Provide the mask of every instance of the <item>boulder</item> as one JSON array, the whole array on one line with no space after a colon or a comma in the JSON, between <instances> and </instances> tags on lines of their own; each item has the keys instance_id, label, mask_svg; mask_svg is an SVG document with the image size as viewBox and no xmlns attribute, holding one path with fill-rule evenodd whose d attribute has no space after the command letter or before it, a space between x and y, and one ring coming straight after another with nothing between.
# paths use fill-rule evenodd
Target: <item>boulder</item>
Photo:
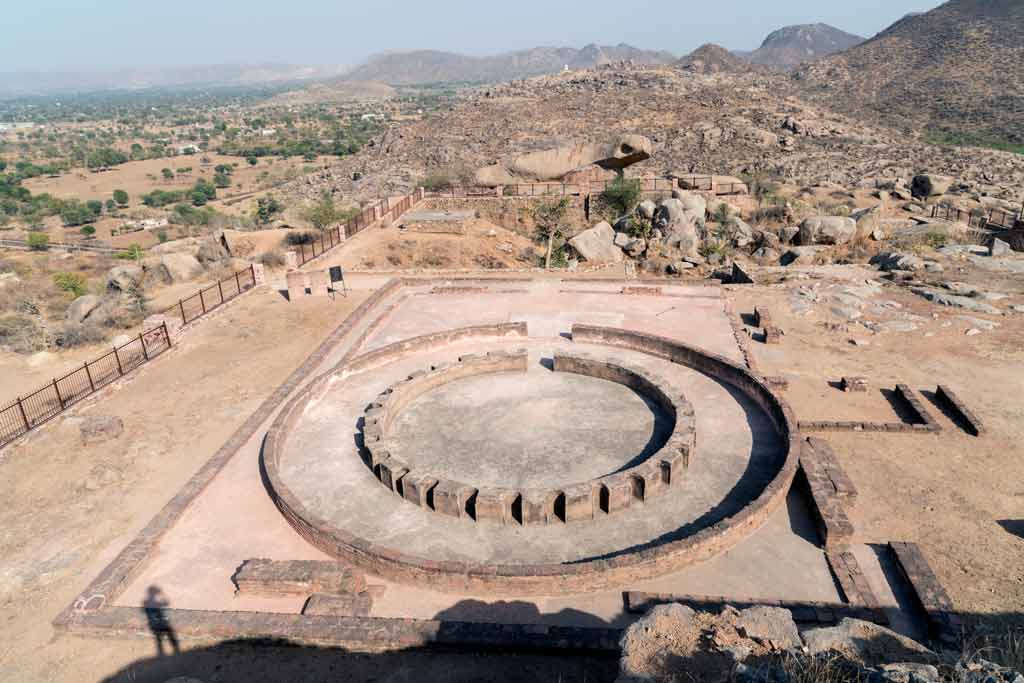
<instances>
[{"instance_id":1,"label":"boulder","mask_svg":"<svg viewBox=\"0 0 1024 683\"><path fill-rule=\"evenodd\" d=\"M154 275L167 283L181 282L193 279L203 273L203 267L195 256L187 253L172 253L156 257L150 257L143 260L143 267L146 272Z\"/></svg>"},{"instance_id":2,"label":"boulder","mask_svg":"<svg viewBox=\"0 0 1024 683\"><path fill-rule=\"evenodd\" d=\"M76 323L81 323L95 310L100 306L101 298L95 295L84 295L75 299L69 306L66 313L66 319Z\"/></svg>"},{"instance_id":3,"label":"boulder","mask_svg":"<svg viewBox=\"0 0 1024 683\"><path fill-rule=\"evenodd\" d=\"M827 247L808 246L796 246L789 249L780 259L780 264L784 266L797 265L816 265L818 254L825 249Z\"/></svg>"},{"instance_id":4,"label":"boulder","mask_svg":"<svg viewBox=\"0 0 1024 683\"><path fill-rule=\"evenodd\" d=\"M886 252L875 256L870 259L869 263L884 271L916 271L924 268L925 262L919 257L914 255L897 252Z\"/></svg>"},{"instance_id":5,"label":"boulder","mask_svg":"<svg viewBox=\"0 0 1024 683\"><path fill-rule=\"evenodd\" d=\"M1009 255L1012 251L1010 245L1006 242L998 238L994 238L991 246L989 250L989 255L993 257L1000 257Z\"/></svg>"},{"instance_id":6,"label":"boulder","mask_svg":"<svg viewBox=\"0 0 1024 683\"><path fill-rule=\"evenodd\" d=\"M593 264L612 263L620 263L624 257L622 251L614 245L615 232L607 222L602 222L589 229L584 231L575 236L568 241L569 245L578 253L583 260Z\"/></svg>"},{"instance_id":7,"label":"boulder","mask_svg":"<svg viewBox=\"0 0 1024 683\"><path fill-rule=\"evenodd\" d=\"M914 198L926 198L943 195L951 188L954 183L954 179L948 176L932 174L919 174L912 179L910 190Z\"/></svg>"},{"instance_id":8,"label":"boulder","mask_svg":"<svg viewBox=\"0 0 1024 683\"><path fill-rule=\"evenodd\" d=\"M80 424L81 441L83 445L105 442L118 437L123 431L123 421L117 416L90 416L83 419Z\"/></svg>"},{"instance_id":9,"label":"boulder","mask_svg":"<svg viewBox=\"0 0 1024 683\"><path fill-rule=\"evenodd\" d=\"M930 663L937 658L932 651L913 640L881 626L868 622L845 617L837 626L809 629L803 633L804 642L809 655L838 654L852 661L868 666L876 666L887 663L899 662L914 663Z\"/></svg>"},{"instance_id":10,"label":"boulder","mask_svg":"<svg viewBox=\"0 0 1024 683\"><path fill-rule=\"evenodd\" d=\"M205 264L214 263L223 260L229 256L228 252L220 241L212 239L203 240L195 256L199 262Z\"/></svg>"},{"instance_id":11,"label":"boulder","mask_svg":"<svg viewBox=\"0 0 1024 683\"><path fill-rule=\"evenodd\" d=\"M653 144L648 138L638 135L625 135L602 143L574 145L525 154L505 162L481 168L476 173L475 181L478 185L490 187L529 182L558 181L575 171L591 166L607 169L620 170L649 158L653 150Z\"/></svg>"},{"instance_id":12,"label":"boulder","mask_svg":"<svg viewBox=\"0 0 1024 683\"><path fill-rule=\"evenodd\" d=\"M650 200L644 200L638 204L636 212L639 218L649 221L653 219L657 207L656 203Z\"/></svg>"},{"instance_id":13,"label":"boulder","mask_svg":"<svg viewBox=\"0 0 1024 683\"><path fill-rule=\"evenodd\" d=\"M998 316L1003 314L998 309L986 303L978 301L970 297L960 296L939 291L920 288L911 288L913 293L933 303L944 306L962 308L966 310Z\"/></svg>"},{"instance_id":14,"label":"boulder","mask_svg":"<svg viewBox=\"0 0 1024 683\"><path fill-rule=\"evenodd\" d=\"M839 245L847 243L853 240L857 233L857 224L852 218L846 217L825 216L805 219L800 227L798 239L800 245L804 246L821 244L832 245Z\"/></svg>"},{"instance_id":15,"label":"boulder","mask_svg":"<svg viewBox=\"0 0 1024 683\"><path fill-rule=\"evenodd\" d=\"M107 277L107 290L115 292L130 292L139 288L141 284L143 276L143 270L140 266L122 265L109 269Z\"/></svg>"},{"instance_id":16,"label":"boulder","mask_svg":"<svg viewBox=\"0 0 1024 683\"><path fill-rule=\"evenodd\" d=\"M737 628L741 635L774 650L785 650L800 647L802 642L798 629L789 610L779 607L757 606L740 611L736 623Z\"/></svg>"},{"instance_id":17,"label":"boulder","mask_svg":"<svg viewBox=\"0 0 1024 683\"><path fill-rule=\"evenodd\" d=\"M800 228L797 226L788 226L780 229L779 232L780 241L784 244L791 244L800 232Z\"/></svg>"},{"instance_id":18,"label":"boulder","mask_svg":"<svg viewBox=\"0 0 1024 683\"><path fill-rule=\"evenodd\" d=\"M665 243L668 247L679 250L682 255L696 256L700 242L699 229L703 227L704 216L695 202L687 203L686 199L665 199L659 203L653 222L654 228L664 234Z\"/></svg>"}]
</instances>

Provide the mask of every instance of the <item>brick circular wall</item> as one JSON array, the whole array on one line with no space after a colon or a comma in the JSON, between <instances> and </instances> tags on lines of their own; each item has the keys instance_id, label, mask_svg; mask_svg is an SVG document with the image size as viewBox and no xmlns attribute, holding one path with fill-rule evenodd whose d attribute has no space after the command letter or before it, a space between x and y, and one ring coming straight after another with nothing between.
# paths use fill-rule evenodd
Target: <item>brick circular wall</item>
<instances>
[{"instance_id":1,"label":"brick circular wall","mask_svg":"<svg viewBox=\"0 0 1024 683\"><path fill-rule=\"evenodd\" d=\"M535 489L485 487L432 475L429 465L415 467L392 456L388 448L390 427L404 408L429 391L460 379L494 373L528 371L527 350L461 356L457 362L438 365L411 375L382 392L365 410L362 431L367 464L385 489L427 510L480 523L529 526L572 523L593 519L598 514L612 514L627 509L634 500L643 502L663 494L683 479L695 446L695 425L692 406L682 393L661 379L650 377L642 370L578 354L556 353L552 370L597 378L621 384L659 405L670 417L673 424L672 433L656 451L637 465L593 480Z\"/></svg>"},{"instance_id":2,"label":"brick circular wall","mask_svg":"<svg viewBox=\"0 0 1024 683\"><path fill-rule=\"evenodd\" d=\"M427 586L446 592L486 592L510 596L550 594L608 589L656 577L711 558L727 550L762 526L784 503L796 472L801 438L792 411L782 398L745 368L725 358L666 338L625 330L576 324L571 331L574 342L631 349L686 366L734 387L762 408L783 442L784 459L777 473L751 502L735 514L679 540L637 546L615 555L567 563L537 564L507 564L440 560L408 554L360 537L321 518L301 502L283 482L278 467L291 430L297 425L308 403L320 395L335 375L344 375L349 367L373 367L357 357L312 382L283 408L268 432L261 457L270 496L292 527L319 550L390 580ZM437 334L409 340L370 352L377 358L396 358L436 344ZM460 339L472 338L473 334L460 330L444 333Z\"/></svg>"}]
</instances>

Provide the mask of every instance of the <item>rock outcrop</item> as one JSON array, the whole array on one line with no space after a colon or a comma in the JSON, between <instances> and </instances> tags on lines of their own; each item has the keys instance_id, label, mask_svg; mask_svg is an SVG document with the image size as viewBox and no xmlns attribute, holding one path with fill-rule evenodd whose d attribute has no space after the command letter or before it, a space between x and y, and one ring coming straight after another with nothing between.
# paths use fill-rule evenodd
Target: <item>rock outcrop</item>
<instances>
[{"instance_id":1,"label":"rock outcrop","mask_svg":"<svg viewBox=\"0 0 1024 683\"><path fill-rule=\"evenodd\" d=\"M603 169L620 170L650 158L654 146L648 138L638 135L627 135L602 143L580 144L569 147L563 147L531 153L516 157L509 162L483 167L477 171L475 179L478 185L490 187L520 183L551 181L560 181L571 173L593 166Z\"/></svg>"},{"instance_id":2,"label":"rock outcrop","mask_svg":"<svg viewBox=\"0 0 1024 683\"><path fill-rule=\"evenodd\" d=\"M624 258L622 250L614 244L616 234L611 225L606 222L601 222L593 227L578 234L567 242L584 261L593 264L620 263Z\"/></svg>"}]
</instances>

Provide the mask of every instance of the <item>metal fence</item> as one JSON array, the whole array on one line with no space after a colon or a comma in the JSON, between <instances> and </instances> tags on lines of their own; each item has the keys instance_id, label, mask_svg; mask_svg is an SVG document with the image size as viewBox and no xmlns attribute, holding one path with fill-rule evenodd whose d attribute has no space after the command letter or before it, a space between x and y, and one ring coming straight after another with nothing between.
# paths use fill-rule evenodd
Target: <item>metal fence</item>
<instances>
[{"instance_id":1,"label":"metal fence","mask_svg":"<svg viewBox=\"0 0 1024 683\"><path fill-rule=\"evenodd\" d=\"M388 217L395 220L408 211L414 206L416 194L409 194L393 204L389 197L365 208L348 222L323 231L318 239L306 244L298 245L298 265L302 266L342 243L346 237L350 237L373 225L380 218Z\"/></svg>"},{"instance_id":2,"label":"metal fence","mask_svg":"<svg viewBox=\"0 0 1024 683\"><path fill-rule=\"evenodd\" d=\"M179 300L177 304L163 311L163 315L175 315L181 318L183 325L191 322L255 286L255 271L254 266L250 266L234 273L230 276L211 285L188 298Z\"/></svg>"},{"instance_id":3,"label":"metal fence","mask_svg":"<svg viewBox=\"0 0 1024 683\"><path fill-rule=\"evenodd\" d=\"M81 400L168 350L171 345L166 323L145 331L127 343L115 347L108 353L91 361L61 377L53 379L49 384L0 408L0 448L10 442L49 420Z\"/></svg>"},{"instance_id":4,"label":"metal fence","mask_svg":"<svg viewBox=\"0 0 1024 683\"><path fill-rule=\"evenodd\" d=\"M500 196L507 197L551 197L579 196L604 192L615 180L596 180L573 183L546 182L540 183L524 183L504 185ZM660 194L667 193L681 186L685 189L713 192L717 195L727 195L744 193L748 189L746 184L741 182L715 183L710 175L688 179L678 185L676 178L648 177L626 178L639 183L641 194ZM499 197L498 189L494 187L474 186L453 186L430 193L431 197L446 198Z\"/></svg>"},{"instance_id":5,"label":"metal fence","mask_svg":"<svg viewBox=\"0 0 1024 683\"><path fill-rule=\"evenodd\" d=\"M994 227L1009 230L1014 228L1019 221L1024 220L1024 208L1020 214L996 208L984 209L977 209L969 211L946 205L935 205L932 210L931 217L936 219L963 222L969 226L983 229Z\"/></svg>"}]
</instances>

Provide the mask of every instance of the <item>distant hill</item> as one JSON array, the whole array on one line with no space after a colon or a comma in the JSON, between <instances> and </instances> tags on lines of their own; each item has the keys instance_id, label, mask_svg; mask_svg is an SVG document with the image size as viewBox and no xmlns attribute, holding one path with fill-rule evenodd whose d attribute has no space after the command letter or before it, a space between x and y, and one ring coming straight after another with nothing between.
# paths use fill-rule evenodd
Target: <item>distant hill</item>
<instances>
[{"instance_id":1,"label":"distant hill","mask_svg":"<svg viewBox=\"0 0 1024 683\"><path fill-rule=\"evenodd\" d=\"M745 58L757 64L787 69L794 68L802 63L812 61L836 53L841 52L864 42L864 38L822 23L784 27L769 34L758 49L748 53L741 53Z\"/></svg>"},{"instance_id":2,"label":"distant hill","mask_svg":"<svg viewBox=\"0 0 1024 683\"><path fill-rule=\"evenodd\" d=\"M747 61L737 56L725 48L714 44L705 44L675 62L675 66L685 71L704 74L725 73L737 73L748 72L752 70L752 65Z\"/></svg>"},{"instance_id":3,"label":"distant hill","mask_svg":"<svg viewBox=\"0 0 1024 683\"><path fill-rule=\"evenodd\" d=\"M910 130L929 130L951 139L1024 143L1024 0L953 0L925 13L907 16L865 43L800 68L795 75L807 94L842 111Z\"/></svg>"},{"instance_id":4,"label":"distant hill","mask_svg":"<svg viewBox=\"0 0 1024 683\"><path fill-rule=\"evenodd\" d=\"M573 70L592 68L602 64L631 60L635 63L660 65L672 63L676 58L668 52L642 50L628 45L600 46L591 44L581 49L571 48L543 47L485 57L476 57L447 52L429 50L389 53L374 56L344 76L348 81L373 81L395 85L417 85L439 83L490 83L560 72L566 67Z\"/></svg>"},{"instance_id":5,"label":"distant hill","mask_svg":"<svg viewBox=\"0 0 1024 683\"><path fill-rule=\"evenodd\" d=\"M246 85L333 78L347 70L345 66L316 66L267 63L263 64L237 64L175 67L129 68L110 70L22 73L0 73L0 96L46 95L75 92L79 93L108 90L126 90L181 86L216 85Z\"/></svg>"}]
</instances>

